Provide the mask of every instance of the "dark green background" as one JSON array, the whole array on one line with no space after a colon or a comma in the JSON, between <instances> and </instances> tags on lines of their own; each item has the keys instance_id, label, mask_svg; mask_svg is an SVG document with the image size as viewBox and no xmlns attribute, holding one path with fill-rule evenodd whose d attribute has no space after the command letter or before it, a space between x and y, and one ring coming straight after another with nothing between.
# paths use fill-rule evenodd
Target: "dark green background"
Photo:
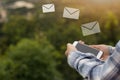
<instances>
[{"instance_id":1,"label":"dark green background","mask_svg":"<svg viewBox=\"0 0 120 80\"><path fill-rule=\"evenodd\" d=\"M64 54L64 53L66 49L66 45L68 42L71 43L76 40L82 40L86 42L86 44L103 44L112 45L114 46L120 38L120 15L119 6L120 2L119 0L113 1L115 0L105 0L107 1L101 0L55 0L49 1L51 0L24 0L30 2L34 3L35 4L35 8L31 9L22 8L16 9L11 9L10 10L9 5L18 0L4 0L0 1L2 3L3 7L7 12L7 21L3 23L0 23L0 80L82 80L82 77L73 69L68 66L66 58ZM101 31L101 33L99 33L87 36L83 36L82 33L80 26L85 23L91 22L93 21L98 21L100 25ZM64 7L69 7L76 8L80 9L80 19L78 20L66 19L62 17ZM43 14L41 6L44 4L48 4L49 3L54 3L56 8L56 12L52 13Z\"/></svg>"}]
</instances>

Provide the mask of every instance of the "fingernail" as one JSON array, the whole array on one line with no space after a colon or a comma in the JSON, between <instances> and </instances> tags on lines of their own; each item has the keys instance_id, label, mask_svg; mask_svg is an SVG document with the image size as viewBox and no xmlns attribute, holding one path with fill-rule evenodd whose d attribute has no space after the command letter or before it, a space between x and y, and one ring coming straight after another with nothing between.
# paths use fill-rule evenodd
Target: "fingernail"
<instances>
[{"instance_id":1,"label":"fingernail","mask_svg":"<svg viewBox=\"0 0 120 80\"><path fill-rule=\"evenodd\" d=\"M70 45L70 43L67 43L67 45Z\"/></svg>"},{"instance_id":2,"label":"fingernail","mask_svg":"<svg viewBox=\"0 0 120 80\"><path fill-rule=\"evenodd\" d=\"M67 45L71 45L69 42Z\"/></svg>"}]
</instances>

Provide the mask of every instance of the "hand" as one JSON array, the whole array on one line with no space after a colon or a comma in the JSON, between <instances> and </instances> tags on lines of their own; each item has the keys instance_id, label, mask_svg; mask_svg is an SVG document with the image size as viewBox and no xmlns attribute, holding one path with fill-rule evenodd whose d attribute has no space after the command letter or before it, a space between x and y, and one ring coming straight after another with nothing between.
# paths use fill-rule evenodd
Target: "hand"
<instances>
[{"instance_id":1,"label":"hand","mask_svg":"<svg viewBox=\"0 0 120 80\"><path fill-rule=\"evenodd\" d=\"M77 50L72 44L68 43L67 46L67 50L66 48L65 55L68 56L69 55L71 51L77 51Z\"/></svg>"},{"instance_id":2,"label":"hand","mask_svg":"<svg viewBox=\"0 0 120 80\"><path fill-rule=\"evenodd\" d=\"M81 44L85 44L85 42L81 40L79 40L80 45Z\"/></svg>"},{"instance_id":3,"label":"hand","mask_svg":"<svg viewBox=\"0 0 120 80\"><path fill-rule=\"evenodd\" d=\"M68 43L67 46L67 50L65 51L65 55L68 56L71 51L77 51L77 50L72 44ZM84 44L84 41L80 40L79 39L79 43Z\"/></svg>"},{"instance_id":4,"label":"hand","mask_svg":"<svg viewBox=\"0 0 120 80\"><path fill-rule=\"evenodd\" d=\"M108 58L109 54L109 50L107 45L102 44L100 45L90 45L90 47L95 48L99 50L103 51L103 54L101 58L102 60L106 60Z\"/></svg>"}]
</instances>

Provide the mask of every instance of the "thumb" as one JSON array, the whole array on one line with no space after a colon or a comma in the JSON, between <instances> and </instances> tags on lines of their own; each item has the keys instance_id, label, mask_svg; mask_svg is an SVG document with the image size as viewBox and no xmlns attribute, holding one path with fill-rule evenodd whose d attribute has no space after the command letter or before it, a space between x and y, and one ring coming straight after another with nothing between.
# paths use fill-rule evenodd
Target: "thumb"
<instances>
[{"instance_id":1,"label":"thumb","mask_svg":"<svg viewBox=\"0 0 120 80\"><path fill-rule=\"evenodd\" d=\"M89 47L96 48L96 45L89 45Z\"/></svg>"},{"instance_id":2,"label":"thumb","mask_svg":"<svg viewBox=\"0 0 120 80\"><path fill-rule=\"evenodd\" d=\"M71 43L67 43L67 46L73 45Z\"/></svg>"}]
</instances>

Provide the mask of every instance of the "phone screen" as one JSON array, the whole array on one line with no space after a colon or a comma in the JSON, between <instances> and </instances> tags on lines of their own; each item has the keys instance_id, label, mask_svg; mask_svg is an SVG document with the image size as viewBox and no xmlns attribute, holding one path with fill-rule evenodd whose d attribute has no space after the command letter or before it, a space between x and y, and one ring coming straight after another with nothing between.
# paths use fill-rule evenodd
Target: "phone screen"
<instances>
[{"instance_id":1,"label":"phone screen","mask_svg":"<svg viewBox=\"0 0 120 80\"><path fill-rule=\"evenodd\" d=\"M99 51L99 50L92 48L84 44L77 43L76 46L76 48L80 51L84 53L91 53L95 55L96 57L98 55Z\"/></svg>"}]
</instances>

